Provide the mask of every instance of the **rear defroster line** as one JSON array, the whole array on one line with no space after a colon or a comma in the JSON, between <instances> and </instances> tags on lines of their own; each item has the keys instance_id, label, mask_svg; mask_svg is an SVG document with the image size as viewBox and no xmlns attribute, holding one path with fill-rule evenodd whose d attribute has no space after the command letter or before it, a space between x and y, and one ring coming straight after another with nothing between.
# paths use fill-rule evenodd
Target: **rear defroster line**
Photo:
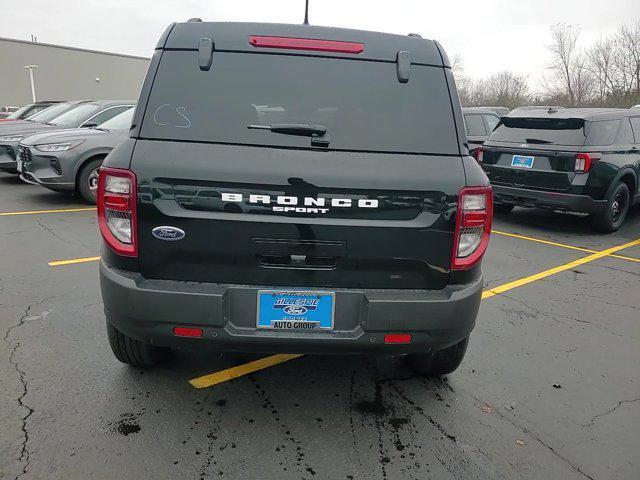
<instances>
[{"instance_id":1,"label":"rear defroster line","mask_svg":"<svg viewBox=\"0 0 640 480\"><path fill-rule=\"evenodd\" d=\"M618 251L635 246L640 245L640 238L633 241L598 252L592 254L582 258L502 285L483 291L482 295L482 299L490 298L511 290L548 277L556 274L599 259L608 256ZM260 359L252 362L189 380L189 383L194 387L199 389L208 387L252 373L302 356L298 354L290 355L279 354Z\"/></svg>"}]
</instances>

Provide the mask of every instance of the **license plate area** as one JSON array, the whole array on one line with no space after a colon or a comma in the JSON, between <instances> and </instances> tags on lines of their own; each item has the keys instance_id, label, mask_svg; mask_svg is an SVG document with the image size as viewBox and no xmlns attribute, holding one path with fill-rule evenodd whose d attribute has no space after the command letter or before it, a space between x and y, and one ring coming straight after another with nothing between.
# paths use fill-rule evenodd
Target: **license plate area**
<instances>
[{"instance_id":1,"label":"license plate area","mask_svg":"<svg viewBox=\"0 0 640 480\"><path fill-rule=\"evenodd\" d=\"M511 163L511 166L519 168L532 168L534 163L535 157L531 156L513 155Z\"/></svg>"},{"instance_id":2,"label":"license plate area","mask_svg":"<svg viewBox=\"0 0 640 480\"><path fill-rule=\"evenodd\" d=\"M335 296L334 292L298 290L259 290L257 294L257 304L256 325L258 329L263 329L283 331L323 331L332 330L334 325Z\"/></svg>"}]
</instances>

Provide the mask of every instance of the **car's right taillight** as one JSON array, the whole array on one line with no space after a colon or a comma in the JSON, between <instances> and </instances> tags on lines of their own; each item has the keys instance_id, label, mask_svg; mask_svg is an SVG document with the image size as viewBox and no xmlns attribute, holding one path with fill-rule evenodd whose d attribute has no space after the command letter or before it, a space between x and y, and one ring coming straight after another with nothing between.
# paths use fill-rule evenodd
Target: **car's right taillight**
<instances>
[{"instance_id":1,"label":"car's right taillight","mask_svg":"<svg viewBox=\"0 0 640 480\"><path fill-rule=\"evenodd\" d=\"M474 153L474 157L478 163L478 164L482 165L483 161L483 154L484 154L482 146L479 146Z\"/></svg>"},{"instance_id":2,"label":"car's right taillight","mask_svg":"<svg viewBox=\"0 0 640 480\"><path fill-rule=\"evenodd\" d=\"M462 270L471 268L480 261L488 245L491 228L493 209L493 201L492 190L490 186L482 187L466 187L461 190L459 196L451 266L452 270Z\"/></svg>"},{"instance_id":3,"label":"car's right taillight","mask_svg":"<svg viewBox=\"0 0 640 480\"><path fill-rule=\"evenodd\" d=\"M99 175L97 200L98 220L101 233L105 241L114 252L120 255L133 257L137 256L136 207L136 177L132 171L124 169L102 167Z\"/></svg>"}]
</instances>

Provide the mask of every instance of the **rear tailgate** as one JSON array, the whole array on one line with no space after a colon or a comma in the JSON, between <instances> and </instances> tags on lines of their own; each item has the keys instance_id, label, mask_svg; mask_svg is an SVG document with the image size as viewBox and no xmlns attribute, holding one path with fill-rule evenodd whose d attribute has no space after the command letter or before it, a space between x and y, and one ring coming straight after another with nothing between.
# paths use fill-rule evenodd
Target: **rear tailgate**
<instances>
[{"instance_id":1,"label":"rear tailgate","mask_svg":"<svg viewBox=\"0 0 640 480\"><path fill-rule=\"evenodd\" d=\"M492 184L548 190L561 191L570 189L575 175L574 170L577 150L571 151L561 147L553 149L542 149L529 147L513 146L491 144L484 147L483 166Z\"/></svg>"},{"instance_id":2,"label":"rear tailgate","mask_svg":"<svg viewBox=\"0 0 640 480\"><path fill-rule=\"evenodd\" d=\"M446 286L452 249L456 198L446 192L461 190L464 175L460 159L446 157L402 156L291 151L262 148L197 144L190 145L188 176L180 162L186 146L178 142L138 141L133 168L138 178L140 199L138 217L139 259L142 274L148 278L227 283L271 285L438 289ZM159 225L181 228L186 235L181 241L162 241L151 233ZM155 176L158 162L165 164L162 177Z\"/></svg>"},{"instance_id":3,"label":"rear tailgate","mask_svg":"<svg viewBox=\"0 0 640 480\"><path fill-rule=\"evenodd\" d=\"M208 41L194 42L177 25L165 44L145 108L131 165L139 186L138 238L140 270L146 278L259 285L439 289L448 284L458 193L466 184L445 68L433 42L401 37L413 46L411 68L402 74L395 46L373 34L348 31L338 40L363 43L350 43L346 54L332 42L330 51L305 52L255 47L253 34L266 34L280 27L245 24L229 31L226 24L190 25L215 39L215 51ZM313 126L327 131L320 144L305 133L286 134L268 130L270 124ZM186 234L179 242L154 237L153 229L164 226L179 228Z\"/></svg>"},{"instance_id":4,"label":"rear tailgate","mask_svg":"<svg viewBox=\"0 0 640 480\"><path fill-rule=\"evenodd\" d=\"M579 118L519 117L503 117L484 147L483 167L492 184L522 187L553 191L564 191L570 188L574 179L575 159L577 154L586 141L587 122Z\"/></svg>"}]
</instances>

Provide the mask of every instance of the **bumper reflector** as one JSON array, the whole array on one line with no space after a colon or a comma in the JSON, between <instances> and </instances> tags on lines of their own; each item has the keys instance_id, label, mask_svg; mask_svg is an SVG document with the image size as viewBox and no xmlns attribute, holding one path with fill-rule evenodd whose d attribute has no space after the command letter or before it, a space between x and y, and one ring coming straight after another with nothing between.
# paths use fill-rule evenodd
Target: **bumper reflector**
<instances>
[{"instance_id":1,"label":"bumper reflector","mask_svg":"<svg viewBox=\"0 0 640 480\"><path fill-rule=\"evenodd\" d=\"M412 338L412 334L385 334L384 339L384 344L406 344L411 343Z\"/></svg>"},{"instance_id":2,"label":"bumper reflector","mask_svg":"<svg viewBox=\"0 0 640 480\"><path fill-rule=\"evenodd\" d=\"M203 336L203 331L201 328L179 327L174 327L173 332L175 336L184 337L192 337L199 338Z\"/></svg>"}]
</instances>

